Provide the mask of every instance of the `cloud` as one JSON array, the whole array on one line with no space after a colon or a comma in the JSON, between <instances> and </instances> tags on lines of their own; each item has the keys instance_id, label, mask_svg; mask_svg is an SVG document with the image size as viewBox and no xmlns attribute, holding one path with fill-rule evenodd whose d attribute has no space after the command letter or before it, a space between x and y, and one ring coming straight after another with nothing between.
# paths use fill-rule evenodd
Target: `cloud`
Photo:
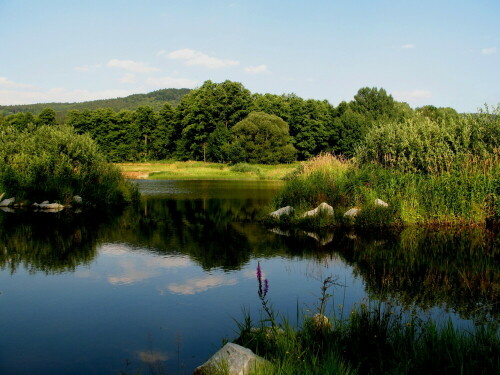
<instances>
[{"instance_id":1,"label":"cloud","mask_svg":"<svg viewBox=\"0 0 500 375\"><path fill-rule=\"evenodd\" d=\"M417 47L413 44L405 44L401 46L401 49L413 49Z\"/></svg>"},{"instance_id":2,"label":"cloud","mask_svg":"<svg viewBox=\"0 0 500 375\"><path fill-rule=\"evenodd\" d=\"M13 88L31 88L34 86L27 84L17 83L9 80L5 77L0 77L0 87Z\"/></svg>"},{"instance_id":3,"label":"cloud","mask_svg":"<svg viewBox=\"0 0 500 375\"><path fill-rule=\"evenodd\" d=\"M75 70L83 72L87 72L101 68L104 65L100 64L94 64L92 65L84 65L75 67Z\"/></svg>"},{"instance_id":4,"label":"cloud","mask_svg":"<svg viewBox=\"0 0 500 375\"><path fill-rule=\"evenodd\" d=\"M124 285L131 284L151 278L157 276L158 272L156 270L148 269L138 269L136 262L133 260L128 259L118 262L122 269L122 273L117 276L108 276L108 282L113 285Z\"/></svg>"},{"instance_id":5,"label":"cloud","mask_svg":"<svg viewBox=\"0 0 500 375\"><path fill-rule=\"evenodd\" d=\"M248 73L257 74L267 72L267 65L261 64L263 65L245 67L244 70L244 71Z\"/></svg>"},{"instance_id":6,"label":"cloud","mask_svg":"<svg viewBox=\"0 0 500 375\"><path fill-rule=\"evenodd\" d=\"M233 278L231 279L226 279L222 276L211 275L204 278L197 278L189 279L183 284L179 284L173 283L168 285L167 288L170 291L177 294L188 295L193 295L198 293L203 292L211 288L222 286L237 285L237 280Z\"/></svg>"},{"instance_id":7,"label":"cloud","mask_svg":"<svg viewBox=\"0 0 500 375\"><path fill-rule=\"evenodd\" d=\"M184 60L186 65L200 65L212 69L228 67L232 66L236 66L240 64L238 61L232 60L219 59L214 57L209 56L202 52L189 49L181 49L172 52L168 54L168 58L176 60Z\"/></svg>"},{"instance_id":8,"label":"cloud","mask_svg":"<svg viewBox=\"0 0 500 375\"><path fill-rule=\"evenodd\" d=\"M93 100L123 97L136 93L140 93L142 91L134 90L113 89L100 91L77 90L69 90L62 88L53 88L47 91L24 91L0 90L0 104L5 105L30 104L37 103L64 102L80 102Z\"/></svg>"},{"instance_id":9,"label":"cloud","mask_svg":"<svg viewBox=\"0 0 500 375\"><path fill-rule=\"evenodd\" d=\"M167 51L165 50L161 50L157 52L157 56L162 56L167 54Z\"/></svg>"},{"instance_id":10,"label":"cloud","mask_svg":"<svg viewBox=\"0 0 500 375\"><path fill-rule=\"evenodd\" d=\"M171 88L193 88L197 85L197 81L185 78L165 77L158 77L156 78L152 77L147 79L146 79L145 83L150 86L158 87Z\"/></svg>"},{"instance_id":11,"label":"cloud","mask_svg":"<svg viewBox=\"0 0 500 375\"><path fill-rule=\"evenodd\" d=\"M136 81L136 77L135 75L131 73L128 73L124 75L119 79L119 82L124 83L135 83Z\"/></svg>"},{"instance_id":12,"label":"cloud","mask_svg":"<svg viewBox=\"0 0 500 375\"><path fill-rule=\"evenodd\" d=\"M421 101L422 100L429 99L432 97L432 93L428 90L414 90L412 91L406 91L396 92L395 91L394 96L397 100L409 102Z\"/></svg>"},{"instance_id":13,"label":"cloud","mask_svg":"<svg viewBox=\"0 0 500 375\"><path fill-rule=\"evenodd\" d=\"M138 62L130 60L124 60L112 59L107 63L107 67L123 69L131 72L138 73L144 73L157 71L161 70L157 68L149 66L147 63L142 62Z\"/></svg>"},{"instance_id":14,"label":"cloud","mask_svg":"<svg viewBox=\"0 0 500 375\"><path fill-rule=\"evenodd\" d=\"M487 48L483 48L481 51L482 54L485 55L491 55L495 54L497 49L495 48L497 47L491 47Z\"/></svg>"}]
</instances>

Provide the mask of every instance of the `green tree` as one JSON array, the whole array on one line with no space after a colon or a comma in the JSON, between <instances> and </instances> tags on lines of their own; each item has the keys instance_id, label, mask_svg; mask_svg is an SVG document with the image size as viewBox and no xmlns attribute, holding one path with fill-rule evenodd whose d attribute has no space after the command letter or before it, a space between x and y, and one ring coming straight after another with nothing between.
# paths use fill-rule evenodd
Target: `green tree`
<instances>
[{"instance_id":1,"label":"green tree","mask_svg":"<svg viewBox=\"0 0 500 375\"><path fill-rule=\"evenodd\" d=\"M208 143L210 134L216 130L219 125L229 130L239 121L243 119L248 113L251 105L251 95L249 90L245 89L241 83L226 81L222 83L214 83L211 81L207 81L199 88L192 91L182 99L177 109L180 120L182 131L178 144L177 156L184 159L206 160Z\"/></svg>"},{"instance_id":2,"label":"green tree","mask_svg":"<svg viewBox=\"0 0 500 375\"><path fill-rule=\"evenodd\" d=\"M42 110L38 116L36 121L38 126L45 125L52 126L57 124L56 117L56 112L51 108L46 108Z\"/></svg>"},{"instance_id":3,"label":"green tree","mask_svg":"<svg viewBox=\"0 0 500 375\"><path fill-rule=\"evenodd\" d=\"M271 164L289 162L295 160L297 151L290 142L289 129L288 124L282 119L276 116L267 114L263 112L251 112L246 118L239 122L231 129L232 141L227 147L229 157L231 161L236 162L262 163Z\"/></svg>"}]
</instances>

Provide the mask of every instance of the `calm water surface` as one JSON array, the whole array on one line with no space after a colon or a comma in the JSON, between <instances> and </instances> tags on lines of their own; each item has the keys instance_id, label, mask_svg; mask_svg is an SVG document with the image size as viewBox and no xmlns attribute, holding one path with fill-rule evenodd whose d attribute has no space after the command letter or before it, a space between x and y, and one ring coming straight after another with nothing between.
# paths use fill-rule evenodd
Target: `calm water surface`
<instances>
[{"instance_id":1,"label":"calm water surface","mask_svg":"<svg viewBox=\"0 0 500 375\"><path fill-rule=\"evenodd\" d=\"M256 218L268 211L269 203L280 184L272 182L198 181L137 181L144 196L140 206L113 213L74 214L63 212L58 214L0 213L0 374L118 374L126 372L189 374L219 348L224 338L235 339L236 325L232 319L241 319L244 308L257 320L260 311L255 270L259 261L270 286L269 297L274 307L296 322L297 311L314 311L322 280L328 276L335 276L339 284L329 305L330 313L347 315L352 306L366 299L394 304L397 309L416 309L422 316L442 320L452 319L456 325L470 327L477 321L499 318L499 239L495 234L481 229L429 230L412 228L396 233L367 233L339 231L318 233L267 228L256 223Z\"/></svg>"}]
</instances>

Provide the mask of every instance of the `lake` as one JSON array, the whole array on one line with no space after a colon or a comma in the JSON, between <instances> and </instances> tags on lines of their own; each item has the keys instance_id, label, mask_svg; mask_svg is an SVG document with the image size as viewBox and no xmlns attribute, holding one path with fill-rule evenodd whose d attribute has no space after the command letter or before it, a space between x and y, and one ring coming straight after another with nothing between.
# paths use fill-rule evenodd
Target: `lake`
<instances>
[{"instance_id":1,"label":"lake","mask_svg":"<svg viewBox=\"0 0 500 375\"><path fill-rule=\"evenodd\" d=\"M257 219L269 211L271 199L282 183L265 181L136 181L143 195L140 206L127 208L119 212L61 213L0 212L0 374L135 374L139 368L145 373L189 374L221 347L224 339L234 340L237 329L236 320L242 321L244 310L257 322L260 316L260 302L257 292L256 268L258 263L269 282L269 298L274 308L295 324L301 312L314 315L323 279L331 275L338 282L328 306L329 312L339 317L348 315L352 307L362 302L383 302L398 310L418 313L423 317L445 322L450 319L458 326L469 329L479 322L498 319L500 315L499 296L500 292L499 235L481 228L426 229L419 227L396 231L368 232L345 230L315 232L264 227Z\"/></svg>"}]
</instances>

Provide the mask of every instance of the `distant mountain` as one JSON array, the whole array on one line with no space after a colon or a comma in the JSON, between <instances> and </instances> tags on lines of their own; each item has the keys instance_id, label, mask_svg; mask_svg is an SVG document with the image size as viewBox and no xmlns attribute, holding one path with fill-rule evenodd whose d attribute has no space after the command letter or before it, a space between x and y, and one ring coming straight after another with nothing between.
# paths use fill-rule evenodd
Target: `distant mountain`
<instances>
[{"instance_id":1,"label":"distant mountain","mask_svg":"<svg viewBox=\"0 0 500 375\"><path fill-rule=\"evenodd\" d=\"M86 109L93 110L99 108L110 108L116 111L124 109L133 110L141 106L149 106L158 111L166 101L174 105L178 104L182 97L191 91L190 89L172 89L162 89L144 94L135 94L121 98L97 100L77 103L45 103L21 105L16 105L0 106L0 114L6 115L13 114L20 112L30 112L36 115L40 113L45 108L51 108L56 111L58 119L63 119L69 110L82 110Z\"/></svg>"}]
</instances>

